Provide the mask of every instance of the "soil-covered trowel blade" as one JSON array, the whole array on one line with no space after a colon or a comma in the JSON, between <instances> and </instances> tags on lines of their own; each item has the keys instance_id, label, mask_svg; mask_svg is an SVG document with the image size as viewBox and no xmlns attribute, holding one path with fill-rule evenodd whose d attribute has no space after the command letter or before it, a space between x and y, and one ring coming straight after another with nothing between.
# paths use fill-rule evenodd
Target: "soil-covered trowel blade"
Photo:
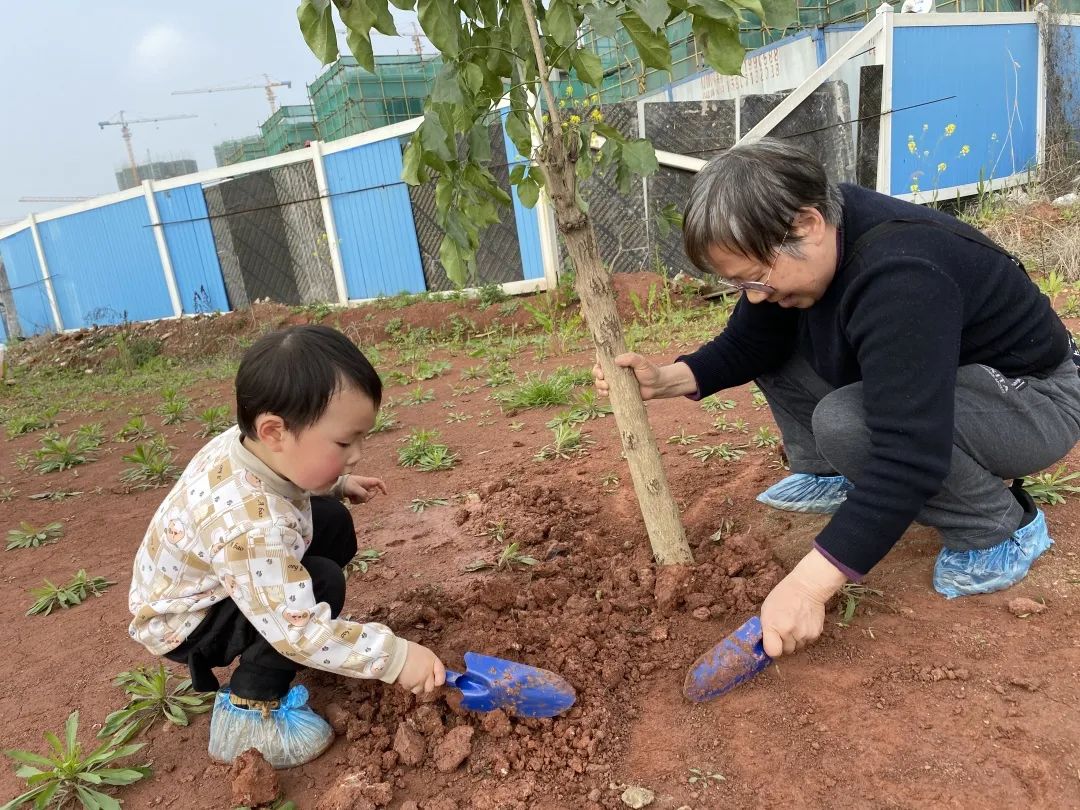
<instances>
[{"instance_id":1,"label":"soil-covered trowel blade","mask_svg":"<svg viewBox=\"0 0 1080 810\"><path fill-rule=\"evenodd\" d=\"M716 645L696 661L687 674L683 688L684 695L691 701L702 702L718 697L750 679L766 667L772 660L764 651L762 644L762 632L759 616L754 616L733 633Z\"/></svg>"}]
</instances>

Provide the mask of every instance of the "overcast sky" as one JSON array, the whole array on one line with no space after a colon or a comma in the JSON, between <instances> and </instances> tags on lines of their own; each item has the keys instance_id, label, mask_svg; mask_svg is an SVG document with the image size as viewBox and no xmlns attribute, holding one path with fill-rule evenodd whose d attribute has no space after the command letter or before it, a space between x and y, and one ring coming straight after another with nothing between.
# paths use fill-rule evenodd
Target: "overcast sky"
<instances>
[{"instance_id":1,"label":"overcast sky","mask_svg":"<svg viewBox=\"0 0 1080 810\"><path fill-rule=\"evenodd\" d=\"M307 104L306 87L322 70L302 39L295 16L297 0L191 0L167 3L156 0L55 0L49 3L4 3L0 72L0 223L61 205L17 203L19 197L94 195L118 190L113 173L128 164L119 126L98 128L98 121L114 120L122 109L128 119L189 113L199 118L133 125L131 129L137 160L192 157L201 169L215 166L212 145L227 139L258 133L258 126L270 113L263 88L223 93L172 96L171 90L260 82L264 73L276 80L293 82L291 88L275 88L280 104ZM408 36L397 39L375 34L375 53L411 52L414 44ZM414 16L393 8L401 32L411 35Z\"/></svg>"}]
</instances>

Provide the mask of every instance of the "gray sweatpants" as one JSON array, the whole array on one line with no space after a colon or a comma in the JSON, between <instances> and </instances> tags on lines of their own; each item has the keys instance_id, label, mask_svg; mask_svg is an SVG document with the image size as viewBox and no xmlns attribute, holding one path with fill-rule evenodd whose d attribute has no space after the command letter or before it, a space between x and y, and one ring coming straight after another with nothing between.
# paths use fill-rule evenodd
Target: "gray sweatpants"
<instances>
[{"instance_id":1,"label":"gray sweatpants","mask_svg":"<svg viewBox=\"0 0 1080 810\"><path fill-rule=\"evenodd\" d=\"M1043 470L1063 458L1080 438L1080 377L1071 356L1051 373L1011 380L986 365L969 365L958 368L955 404L955 428L951 467L940 491L927 501L916 521L939 529L945 547L958 550L987 548L1003 541L1021 524L1023 510L1002 479L1014 479ZM835 389L822 379L803 358L796 356L779 370L756 381L768 401L781 432L792 471L824 475L842 474L857 486L870 456L870 433L866 423L861 382Z\"/></svg>"}]
</instances>

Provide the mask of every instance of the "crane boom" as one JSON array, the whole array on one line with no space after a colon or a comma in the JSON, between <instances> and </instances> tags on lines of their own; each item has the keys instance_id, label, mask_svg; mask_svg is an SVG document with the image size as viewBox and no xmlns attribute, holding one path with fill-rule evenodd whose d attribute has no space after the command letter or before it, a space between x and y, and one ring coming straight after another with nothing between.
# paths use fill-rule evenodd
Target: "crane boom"
<instances>
[{"instance_id":1,"label":"crane boom","mask_svg":"<svg viewBox=\"0 0 1080 810\"><path fill-rule=\"evenodd\" d=\"M264 89L273 116L277 109L276 99L273 89L275 87L282 87L291 88L292 82L288 80L284 81L272 80L268 75L263 74L264 82L220 86L185 90L172 91L172 95L195 94L234 91L252 89Z\"/></svg>"},{"instance_id":2,"label":"crane boom","mask_svg":"<svg viewBox=\"0 0 1080 810\"><path fill-rule=\"evenodd\" d=\"M117 120L98 122L99 128L103 130L107 126L120 126L122 135L124 140L134 181L138 184L140 179L132 145L129 125L134 124L194 118L199 117L194 114L183 114L132 119L125 119L123 109L118 114Z\"/></svg>"}]
</instances>

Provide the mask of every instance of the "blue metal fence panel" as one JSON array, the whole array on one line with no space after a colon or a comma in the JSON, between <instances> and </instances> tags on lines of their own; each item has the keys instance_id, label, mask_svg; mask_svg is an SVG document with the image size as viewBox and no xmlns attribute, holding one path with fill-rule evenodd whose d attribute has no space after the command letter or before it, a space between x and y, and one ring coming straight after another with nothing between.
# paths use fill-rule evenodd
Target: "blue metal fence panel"
<instances>
[{"instance_id":1,"label":"blue metal fence panel","mask_svg":"<svg viewBox=\"0 0 1080 810\"><path fill-rule=\"evenodd\" d=\"M174 315L145 201L142 196L40 223L39 230L57 301L65 328L118 323L124 320L139 321Z\"/></svg>"},{"instance_id":2,"label":"blue metal fence panel","mask_svg":"<svg viewBox=\"0 0 1080 810\"><path fill-rule=\"evenodd\" d=\"M155 193L155 200L164 231L183 311L188 314L229 310L221 268L208 216L208 212L201 184L195 184Z\"/></svg>"},{"instance_id":3,"label":"blue metal fence panel","mask_svg":"<svg viewBox=\"0 0 1080 810\"><path fill-rule=\"evenodd\" d=\"M0 256L3 260L8 282L11 287L20 326L23 335L28 337L56 330L45 284L30 228L27 228L0 240Z\"/></svg>"},{"instance_id":4,"label":"blue metal fence panel","mask_svg":"<svg viewBox=\"0 0 1080 810\"><path fill-rule=\"evenodd\" d=\"M4 318L0 318L0 343L7 343L7 332Z\"/></svg>"},{"instance_id":5,"label":"blue metal fence panel","mask_svg":"<svg viewBox=\"0 0 1080 810\"><path fill-rule=\"evenodd\" d=\"M543 264L540 241L537 209L529 209L522 204L515 189L511 188L511 192L524 280L544 278ZM504 110L502 116L506 153L511 167L528 162L528 158L520 154L515 146L505 132L505 123L509 110Z\"/></svg>"},{"instance_id":6,"label":"blue metal fence panel","mask_svg":"<svg viewBox=\"0 0 1080 810\"><path fill-rule=\"evenodd\" d=\"M402 156L399 141L394 138L327 155L324 160L333 214L337 229L349 299L368 298L401 292L424 292L426 286L408 191L401 178Z\"/></svg>"},{"instance_id":7,"label":"blue metal fence panel","mask_svg":"<svg viewBox=\"0 0 1080 810\"><path fill-rule=\"evenodd\" d=\"M1034 166L1036 159L1038 36L1036 24L897 27L894 32L892 143L891 194L907 194L914 185L922 196L930 197L935 190L1012 175Z\"/></svg>"}]
</instances>

